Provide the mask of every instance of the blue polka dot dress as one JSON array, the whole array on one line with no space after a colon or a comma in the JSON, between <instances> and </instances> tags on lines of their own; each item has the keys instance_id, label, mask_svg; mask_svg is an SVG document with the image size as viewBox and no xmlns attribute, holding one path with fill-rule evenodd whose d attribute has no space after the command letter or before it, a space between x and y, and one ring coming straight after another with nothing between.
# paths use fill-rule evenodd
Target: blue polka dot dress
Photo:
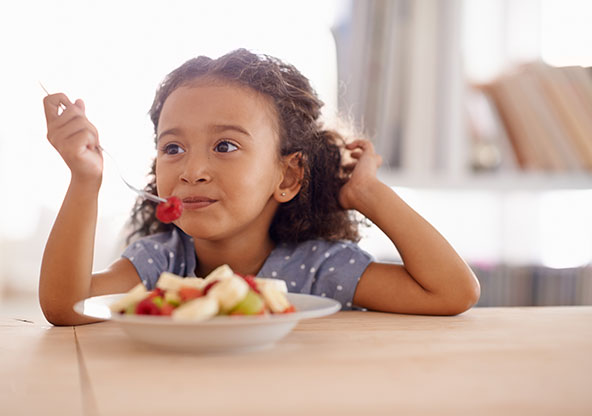
<instances>
[{"instance_id":1,"label":"blue polka dot dress","mask_svg":"<svg viewBox=\"0 0 592 416\"><path fill-rule=\"evenodd\" d=\"M369 264L374 261L371 255L361 249L357 244L350 242L331 242L323 240L312 240L300 243L279 244L268 257L257 276L281 279L286 282L289 292L310 294L337 299L341 304L343 310L356 309L352 301L359 279ZM172 231L148 236L138 240L127 247L122 256L132 262L144 284L149 290L153 289L161 273L165 271L185 277L194 277L197 260L192 238L176 227Z\"/></svg>"}]
</instances>

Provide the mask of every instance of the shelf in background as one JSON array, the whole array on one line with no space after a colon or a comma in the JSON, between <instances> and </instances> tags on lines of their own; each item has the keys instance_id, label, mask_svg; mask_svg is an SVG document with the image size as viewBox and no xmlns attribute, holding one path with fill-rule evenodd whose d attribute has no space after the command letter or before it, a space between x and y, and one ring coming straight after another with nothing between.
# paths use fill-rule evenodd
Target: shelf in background
<instances>
[{"instance_id":1,"label":"shelf in background","mask_svg":"<svg viewBox=\"0 0 592 416\"><path fill-rule=\"evenodd\" d=\"M378 176L383 182L392 187L402 187L415 189L436 190L499 191L503 192L526 191L538 192L543 191L566 190L592 190L592 173L567 173L545 172L493 172L471 173L457 176L445 173L419 174L404 173L397 171L380 170Z\"/></svg>"}]
</instances>

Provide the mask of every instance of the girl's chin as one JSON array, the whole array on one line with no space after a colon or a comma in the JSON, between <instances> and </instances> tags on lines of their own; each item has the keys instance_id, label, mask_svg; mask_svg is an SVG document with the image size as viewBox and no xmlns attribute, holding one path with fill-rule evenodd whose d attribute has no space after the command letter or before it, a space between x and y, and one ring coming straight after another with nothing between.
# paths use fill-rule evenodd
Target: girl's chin
<instances>
[{"instance_id":1,"label":"girl's chin","mask_svg":"<svg viewBox=\"0 0 592 416\"><path fill-rule=\"evenodd\" d=\"M184 233L190 236L195 239L208 240L215 240L220 238L219 231L213 228L211 223L209 224L198 223L195 221L188 221L178 220L174 222Z\"/></svg>"}]
</instances>

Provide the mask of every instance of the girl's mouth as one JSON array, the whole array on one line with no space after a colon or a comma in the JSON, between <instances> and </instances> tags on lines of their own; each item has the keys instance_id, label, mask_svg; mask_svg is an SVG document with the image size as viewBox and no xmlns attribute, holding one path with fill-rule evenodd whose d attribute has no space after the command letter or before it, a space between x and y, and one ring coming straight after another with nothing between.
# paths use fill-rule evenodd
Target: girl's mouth
<instances>
[{"instance_id":1,"label":"girl's mouth","mask_svg":"<svg viewBox=\"0 0 592 416\"><path fill-rule=\"evenodd\" d=\"M187 197L182 199L183 204L183 208L186 209L193 210L207 207L218 201L213 199L205 197L199 196L193 196L191 197Z\"/></svg>"}]
</instances>

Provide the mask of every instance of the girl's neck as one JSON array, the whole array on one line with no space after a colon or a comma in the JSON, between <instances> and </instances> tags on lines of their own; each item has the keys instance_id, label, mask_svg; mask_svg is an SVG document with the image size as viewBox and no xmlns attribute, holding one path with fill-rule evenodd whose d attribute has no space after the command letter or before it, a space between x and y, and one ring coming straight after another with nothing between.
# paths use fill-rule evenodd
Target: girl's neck
<instances>
[{"instance_id":1,"label":"girl's neck","mask_svg":"<svg viewBox=\"0 0 592 416\"><path fill-rule=\"evenodd\" d=\"M227 264L236 272L247 275L256 275L263 265L275 246L272 240L267 234L258 241L254 241L250 239L215 241L208 241L195 239L194 244L197 257L197 263L195 272L196 276L205 277L218 266Z\"/></svg>"}]
</instances>

